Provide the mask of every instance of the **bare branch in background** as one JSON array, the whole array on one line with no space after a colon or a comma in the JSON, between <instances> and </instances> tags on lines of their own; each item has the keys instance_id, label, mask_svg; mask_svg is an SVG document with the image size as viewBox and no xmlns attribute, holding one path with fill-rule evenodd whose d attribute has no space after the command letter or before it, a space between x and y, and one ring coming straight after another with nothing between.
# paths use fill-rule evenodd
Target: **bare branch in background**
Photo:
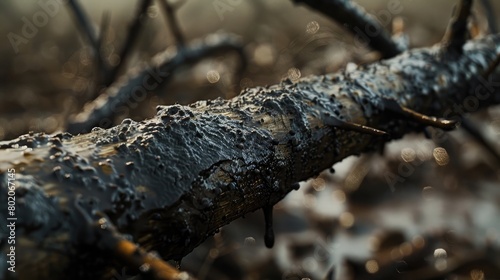
<instances>
[{"instance_id":1,"label":"bare branch in background","mask_svg":"<svg viewBox=\"0 0 500 280\"><path fill-rule=\"evenodd\" d=\"M101 73L105 73L109 71L109 67L102 54L100 50L101 46L99 40L93 27L88 17L81 6L78 2L78 0L68 0L68 3L78 24L77 25L81 28L84 35L86 37L92 48L96 62L97 69Z\"/></svg>"},{"instance_id":2,"label":"bare branch in background","mask_svg":"<svg viewBox=\"0 0 500 280\"><path fill-rule=\"evenodd\" d=\"M134 19L128 30L127 36L123 44L123 46L119 55L119 63L114 67L111 70L106 76L104 84L106 87L112 84L116 80L117 76L122 69L127 65L127 61L140 33L143 21L145 20L145 16L148 8L151 4L153 0L140 0L138 6L136 14Z\"/></svg>"},{"instance_id":3,"label":"bare branch in background","mask_svg":"<svg viewBox=\"0 0 500 280\"><path fill-rule=\"evenodd\" d=\"M83 10L77 0L69 0L69 5L74 15L79 26L80 26L91 45L96 59L98 72L100 79L97 86L96 94L98 94L102 86L106 87L113 83L116 80L117 76L126 64L131 51L139 34L147 9L151 4L152 0L140 0L134 21L130 26L125 40L119 56L119 61L116 66L112 67L103 56L101 50L104 34L107 30L101 30L101 34L99 38L96 35L88 16ZM109 22L109 18L103 16L103 21L102 26L105 27Z\"/></svg>"},{"instance_id":4,"label":"bare branch in background","mask_svg":"<svg viewBox=\"0 0 500 280\"><path fill-rule=\"evenodd\" d=\"M468 133L471 136L491 154L496 161L500 164L500 154L494 146L485 138L484 133L480 131L475 123L468 118L462 117L460 121L461 127L465 129Z\"/></svg>"},{"instance_id":5,"label":"bare branch in background","mask_svg":"<svg viewBox=\"0 0 500 280\"><path fill-rule=\"evenodd\" d=\"M175 10L179 7L178 6L183 4L184 3L179 3L178 2L177 7L173 7L171 3L169 3L169 0L159 0L159 2L165 15L165 17L178 46L181 48L185 45L185 41L176 18Z\"/></svg>"},{"instance_id":6,"label":"bare branch in background","mask_svg":"<svg viewBox=\"0 0 500 280\"><path fill-rule=\"evenodd\" d=\"M204 40L196 41L174 53L165 53L158 55L157 60L154 65L150 65L140 69L135 68L131 70L131 74L125 76L114 86L109 88L96 99L85 106L84 111L75 117L70 123L67 130L72 133L76 133L87 132L94 127L102 127L106 128L112 125L114 116L124 111L124 106L128 106L132 103L135 104L145 99L146 94L156 89L161 85L168 81L179 67L185 65L191 65L216 54L230 52L234 52L240 57L240 68L236 71L241 72L246 66L246 57L243 51L243 46L239 39L234 36L219 34L207 36Z\"/></svg>"},{"instance_id":7,"label":"bare branch in background","mask_svg":"<svg viewBox=\"0 0 500 280\"><path fill-rule=\"evenodd\" d=\"M393 41L389 33L372 16L367 13L363 9L353 2L348 0L292 0L296 3L303 3L336 21L342 25L354 35L362 35L367 40L365 40L369 47L380 52L383 58L389 58L399 54L404 50L399 44ZM368 34L367 30L371 33L373 34Z\"/></svg>"},{"instance_id":8,"label":"bare branch in background","mask_svg":"<svg viewBox=\"0 0 500 280\"><path fill-rule=\"evenodd\" d=\"M106 40L107 32L109 31L109 27L111 19L110 13L108 12L104 12L101 19L100 34L97 43L98 47L99 45L99 50L101 50Z\"/></svg>"},{"instance_id":9,"label":"bare branch in background","mask_svg":"<svg viewBox=\"0 0 500 280\"><path fill-rule=\"evenodd\" d=\"M446 46L448 52L462 52L463 46L467 39L469 33L467 24L472 8L473 0L460 0L454 16L448 28L447 33L445 37L445 42Z\"/></svg>"},{"instance_id":10,"label":"bare branch in background","mask_svg":"<svg viewBox=\"0 0 500 280\"><path fill-rule=\"evenodd\" d=\"M490 33L495 34L498 32L496 16L494 13L494 8L490 0L481 0L481 2L484 8L484 12L486 15L488 24L488 28L490 32Z\"/></svg>"}]
</instances>

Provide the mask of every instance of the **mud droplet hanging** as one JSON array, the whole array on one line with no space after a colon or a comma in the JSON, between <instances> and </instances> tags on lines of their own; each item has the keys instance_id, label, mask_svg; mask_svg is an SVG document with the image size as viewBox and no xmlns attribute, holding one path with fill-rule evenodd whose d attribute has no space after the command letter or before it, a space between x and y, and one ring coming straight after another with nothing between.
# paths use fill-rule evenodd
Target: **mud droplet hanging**
<instances>
[{"instance_id":1,"label":"mud droplet hanging","mask_svg":"<svg viewBox=\"0 0 500 280\"><path fill-rule=\"evenodd\" d=\"M269 205L262 208L264 213L265 225L265 230L264 241L267 248L271 248L273 247L275 238L273 229L272 218L273 205Z\"/></svg>"}]
</instances>

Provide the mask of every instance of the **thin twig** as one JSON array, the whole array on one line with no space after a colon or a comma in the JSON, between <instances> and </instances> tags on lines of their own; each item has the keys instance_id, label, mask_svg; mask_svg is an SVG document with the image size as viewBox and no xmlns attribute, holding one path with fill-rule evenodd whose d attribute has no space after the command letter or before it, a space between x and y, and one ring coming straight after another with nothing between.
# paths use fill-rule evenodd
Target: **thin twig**
<instances>
[{"instance_id":1,"label":"thin twig","mask_svg":"<svg viewBox=\"0 0 500 280\"><path fill-rule=\"evenodd\" d=\"M461 120L461 127L463 127L468 133L470 135L489 152L495 159L499 164L500 162L500 154L498 150L494 147L491 144L485 137L482 132L478 129L477 125L475 124L470 120L468 118L462 117Z\"/></svg>"},{"instance_id":2,"label":"thin twig","mask_svg":"<svg viewBox=\"0 0 500 280\"><path fill-rule=\"evenodd\" d=\"M110 21L110 13L108 12L104 12L101 19L100 34L97 40L98 49L101 51L106 40L107 33L109 29Z\"/></svg>"},{"instance_id":3,"label":"thin twig","mask_svg":"<svg viewBox=\"0 0 500 280\"><path fill-rule=\"evenodd\" d=\"M139 246L129 240L119 233L115 226L104 218L100 218L95 224L89 227L95 231L92 233L100 238L99 247L103 252L109 253L117 259L121 263L139 271L146 279L157 280L172 280L179 279L194 280L194 278L190 277L186 272L181 272L163 260L156 254L149 253Z\"/></svg>"},{"instance_id":4,"label":"thin twig","mask_svg":"<svg viewBox=\"0 0 500 280\"><path fill-rule=\"evenodd\" d=\"M498 33L497 25L496 16L494 12L494 8L490 0L481 0L481 2L484 8L484 12L486 16L488 24L488 28L490 32L490 33L494 34Z\"/></svg>"},{"instance_id":5,"label":"thin twig","mask_svg":"<svg viewBox=\"0 0 500 280\"><path fill-rule=\"evenodd\" d=\"M80 5L76 0L69 0L68 3L74 15L79 26L81 27L84 34L92 47L96 61L97 67L101 73L106 73L108 70L108 66L101 54L99 41L97 37L96 33L90 22L89 18Z\"/></svg>"},{"instance_id":6,"label":"thin twig","mask_svg":"<svg viewBox=\"0 0 500 280\"><path fill-rule=\"evenodd\" d=\"M460 0L457 10L453 18L450 23L445 39L444 43L446 46L445 50L448 52L457 53L461 53L463 50L463 46L467 39L468 35L468 31L467 24L469 16L470 16L473 2L473 0Z\"/></svg>"},{"instance_id":7,"label":"thin twig","mask_svg":"<svg viewBox=\"0 0 500 280\"><path fill-rule=\"evenodd\" d=\"M118 74L126 64L129 57L131 51L136 41L142 26L142 22L147 9L151 4L152 0L141 0L138 7L135 18L129 29L128 33L120 53L119 56L120 59L118 64L113 68L111 70L106 76L104 83L105 86L109 86L115 81Z\"/></svg>"},{"instance_id":8,"label":"thin twig","mask_svg":"<svg viewBox=\"0 0 500 280\"><path fill-rule=\"evenodd\" d=\"M473 2L472 0L461 0L459 4L458 10L455 15L449 26L446 50L448 51L461 53L468 34L467 21L470 15ZM461 127L481 145L500 163L500 154L489 142L483 134L469 118L462 116L461 119ZM499 56L492 62L483 75L486 78L490 76L497 67L499 62L500 57ZM488 13L491 6L488 0L481 1ZM488 19L488 21L490 28L494 28L495 24L494 20Z\"/></svg>"},{"instance_id":9,"label":"thin twig","mask_svg":"<svg viewBox=\"0 0 500 280\"><path fill-rule=\"evenodd\" d=\"M80 27L82 28L87 39L94 48L96 50L98 50L98 42L97 37L92 26L88 19L88 17L85 13L80 5L77 1L78 0L69 0L68 3L75 16Z\"/></svg>"},{"instance_id":10,"label":"thin twig","mask_svg":"<svg viewBox=\"0 0 500 280\"><path fill-rule=\"evenodd\" d=\"M162 10L164 11L166 20L175 39L178 46L181 48L185 45L185 41L181 31L180 30L178 22L176 16L175 11L176 9L167 1L169 0L159 0L160 5L162 6Z\"/></svg>"},{"instance_id":11,"label":"thin twig","mask_svg":"<svg viewBox=\"0 0 500 280\"><path fill-rule=\"evenodd\" d=\"M97 126L106 128L112 125L112 120L117 113L121 111L120 108L131 102L136 102L133 95L139 92L150 92L155 90L170 79L178 67L195 63L208 57L213 55L230 51L236 52L241 59L240 68L236 71L240 72L245 68L247 63L242 44L238 39L233 36L220 34L208 36L206 39L192 43L176 53L165 53L160 55L161 62L153 66L147 66L136 74L131 77L127 75L115 86L108 89L96 99L85 106L86 110L79 114L68 126L68 131L74 133L88 132L92 128ZM132 73L137 73L137 69L132 69Z\"/></svg>"},{"instance_id":12,"label":"thin twig","mask_svg":"<svg viewBox=\"0 0 500 280\"><path fill-rule=\"evenodd\" d=\"M369 46L371 48L380 52L383 58L389 58L397 55L403 51L403 50L397 43L393 41L389 33L373 17L356 4L347 0L292 0L297 3L301 2L322 13L341 24L356 36L360 36L362 40L366 42Z\"/></svg>"}]
</instances>

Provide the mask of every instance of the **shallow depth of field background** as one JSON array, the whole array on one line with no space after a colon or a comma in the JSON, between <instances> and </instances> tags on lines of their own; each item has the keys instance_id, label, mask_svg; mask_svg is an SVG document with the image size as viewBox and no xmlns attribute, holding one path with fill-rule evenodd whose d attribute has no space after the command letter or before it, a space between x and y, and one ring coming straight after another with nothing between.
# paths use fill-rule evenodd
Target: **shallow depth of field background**
<instances>
[{"instance_id":1,"label":"shallow depth of field background","mask_svg":"<svg viewBox=\"0 0 500 280\"><path fill-rule=\"evenodd\" d=\"M385 269L391 269L402 275L411 273L415 279L430 279L429 275L450 279L497 279L500 275L500 219L499 164L461 129L429 140L422 135L410 135L387 146L383 154L370 154L349 158L334 166L335 173L325 172L317 178L301 183L301 189L291 193L275 207L276 242L273 249L264 248L264 220L260 211L233 222L196 249L182 261L182 268L201 279L342 279L371 277ZM151 95L136 108L130 108L128 116L119 116L117 122L126 117L138 120L152 117L158 104L188 104L197 100L234 97L241 88L274 84L286 77L295 80L303 76L333 72L346 66L349 62L368 63L377 59L377 54L365 48L333 22L302 5L296 6L288 0L212 0L202 1L188 0L178 9L179 23L187 42L217 32L232 32L243 38L250 65L240 79L233 74L239 60L231 54L208 58L193 67L184 67L177 72L174 79ZM9 1L0 2L0 114L0 140L7 140L31 131L51 133L64 129L68 118L79 111L95 94L95 68L89 45L64 4L33 37L15 47L9 42L8 33L22 35L23 17L29 20L41 10L37 1ZM365 1L357 1L391 29L390 19L402 18L412 47L429 46L439 42L445 31L455 1ZM104 12L110 12L111 22L102 51L111 63L117 63L128 24L134 16L137 1L110 1L86 0L81 3L98 29ZM167 49L174 50L175 43L161 10L156 5L151 8L128 65L131 69ZM496 144L500 135L500 108L492 107L471 116L492 143ZM487 27L483 9L478 0L475 6L475 22L483 33ZM388 2L398 2L400 12L391 14ZM500 5L492 0L498 15ZM230 9L222 12L215 7Z\"/></svg>"}]
</instances>

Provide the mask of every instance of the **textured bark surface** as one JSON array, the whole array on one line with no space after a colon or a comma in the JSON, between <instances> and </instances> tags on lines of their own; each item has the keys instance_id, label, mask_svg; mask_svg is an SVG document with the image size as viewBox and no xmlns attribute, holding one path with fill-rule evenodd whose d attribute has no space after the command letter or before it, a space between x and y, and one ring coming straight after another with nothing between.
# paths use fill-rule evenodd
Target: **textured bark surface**
<instances>
[{"instance_id":1,"label":"textured bark surface","mask_svg":"<svg viewBox=\"0 0 500 280\"><path fill-rule=\"evenodd\" d=\"M53 135L37 134L25 135L11 141L0 142L0 200L7 201L7 170L14 168L16 172L16 274L19 279L61 279L99 277L116 263L96 248L97 241L86 218L102 212L122 232L148 250L155 250L167 259L181 258L224 225L246 213L274 204L298 186L298 182L312 177L348 156L379 149L388 141L422 129L423 125L398 110L403 106L427 115L441 116L455 104L461 104L470 96L478 96L481 106L499 103L500 98L482 76L499 53L500 35L467 43L461 55L444 53L439 47L413 50L394 58L342 73L304 78L295 83L284 81L278 85L248 89L232 100L201 101L188 106L159 106L157 116L139 123L128 119L112 129L94 129L91 133L75 136L64 134ZM7 229L3 226L0 231L2 251L0 265L4 278L15 275L6 271ZM386 131L389 135L379 135L378 131L351 125L346 122L363 125ZM5 221L8 213L2 209L0 219Z\"/></svg>"}]
</instances>

